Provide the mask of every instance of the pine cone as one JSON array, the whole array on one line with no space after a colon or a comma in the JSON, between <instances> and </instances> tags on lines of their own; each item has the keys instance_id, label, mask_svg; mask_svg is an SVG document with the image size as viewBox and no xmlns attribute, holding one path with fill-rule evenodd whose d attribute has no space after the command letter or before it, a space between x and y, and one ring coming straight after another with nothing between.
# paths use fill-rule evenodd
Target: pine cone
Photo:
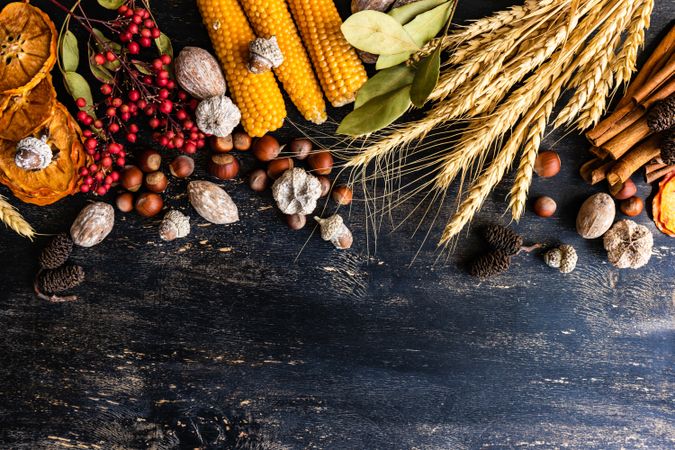
<instances>
[{"instance_id":1,"label":"pine cone","mask_svg":"<svg viewBox=\"0 0 675 450\"><path fill-rule=\"evenodd\" d=\"M523 245L523 238L511 229L507 227L497 224L487 226L483 230L483 235L489 244L496 250L501 250L510 255L517 254Z\"/></svg>"},{"instance_id":2,"label":"pine cone","mask_svg":"<svg viewBox=\"0 0 675 450\"><path fill-rule=\"evenodd\" d=\"M675 164L675 131L671 131L669 135L665 138L662 144L661 157L665 164L671 165Z\"/></svg>"},{"instance_id":3,"label":"pine cone","mask_svg":"<svg viewBox=\"0 0 675 450\"><path fill-rule=\"evenodd\" d=\"M44 269L56 269L65 263L71 254L73 247L73 242L67 233L61 233L52 239L49 244L45 247L40 256L39 261L40 267Z\"/></svg>"},{"instance_id":4,"label":"pine cone","mask_svg":"<svg viewBox=\"0 0 675 450\"><path fill-rule=\"evenodd\" d=\"M648 125L653 132L659 132L667 130L675 125L675 94L671 94L668 98L657 103L653 106L647 117Z\"/></svg>"},{"instance_id":5,"label":"pine cone","mask_svg":"<svg viewBox=\"0 0 675 450\"><path fill-rule=\"evenodd\" d=\"M83 268L76 265L67 265L59 268L42 272L39 276L39 286L41 291L46 293L53 294L71 289L79 285L84 281L85 275Z\"/></svg>"},{"instance_id":6,"label":"pine cone","mask_svg":"<svg viewBox=\"0 0 675 450\"><path fill-rule=\"evenodd\" d=\"M487 253L479 257L472 262L469 269L470 274L475 277L486 278L499 274L507 270L510 266L511 258L509 254L502 250L498 250L493 252Z\"/></svg>"}]
</instances>

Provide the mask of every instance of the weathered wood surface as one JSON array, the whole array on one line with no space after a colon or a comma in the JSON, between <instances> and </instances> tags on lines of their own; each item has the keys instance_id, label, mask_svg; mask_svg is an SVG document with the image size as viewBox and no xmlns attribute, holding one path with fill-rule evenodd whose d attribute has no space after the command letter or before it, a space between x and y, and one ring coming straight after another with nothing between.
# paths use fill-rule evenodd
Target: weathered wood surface
<instances>
[{"instance_id":1,"label":"weathered wood surface","mask_svg":"<svg viewBox=\"0 0 675 450\"><path fill-rule=\"evenodd\" d=\"M89 250L77 249L73 259L86 267L89 276L76 304L49 305L30 295L41 239L34 245L4 230L0 234L0 326L0 447L17 449L98 448L384 448L559 448L602 449L675 447L675 375L674 371L675 247L643 214L638 219L656 233L655 255L648 267L635 271L614 269L608 264L600 241L582 241L573 230L575 210L593 190L578 180L577 169L587 157L583 138L553 134L545 142L560 152L565 165L558 178L534 181L532 195L553 194L559 202L560 215L547 221L528 214L517 228L533 241L574 243L581 257L577 272L565 276L546 268L537 256L518 257L510 273L480 284L457 268L481 246L472 232L445 261L431 245L425 245L412 268L407 266L424 236L410 237L416 221L407 222L395 233L380 233L376 255L366 253L363 207L354 206L350 220L358 240L354 251L339 253L314 236L294 263L311 230L287 232L268 196L259 197L237 182L228 188L241 208L242 222L228 227L204 227L193 213L193 234L186 240L166 245L157 238L156 222L122 215L106 243ZM175 47L209 44L192 1L173 0L158 9L159 22L173 36ZM42 233L65 231L87 199L73 198L48 208L20 207ZM513 2L464 0L457 11L458 20L480 17ZM675 13L674 2L658 1L649 35L649 48ZM507 183L493 194L476 223L500 220ZM188 211L186 198L172 198L172 205ZM447 218L453 205L447 204L440 218ZM640 195L647 196L650 187L640 184Z\"/></svg>"}]
</instances>

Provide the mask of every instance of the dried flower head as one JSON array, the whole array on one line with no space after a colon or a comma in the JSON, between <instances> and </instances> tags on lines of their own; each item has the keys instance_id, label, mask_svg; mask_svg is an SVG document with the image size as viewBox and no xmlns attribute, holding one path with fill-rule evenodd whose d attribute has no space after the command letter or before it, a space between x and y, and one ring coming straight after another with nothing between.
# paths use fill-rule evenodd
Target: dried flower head
<instances>
[{"instance_id":1,"label":"dried flower head","mask_svg":"<svg viewBox=\"0 0 675 450\"><path fill-rule=\"evenodd\" d=\"M196 110L196 122L198 127L202 132L219 137L225 137L230 135L235 127L238 125L241 119L241 113L238 107L234 104L230 98L225 95L221 95L204 100L200 102Z\"/></svg>"},{"instance_id":2,"label":"dried flower head","mask_svg":"<svg viewBox=\"0 0 675 450\"><path fill-rule=\"evenodd\" d=\"M284 56L279 46L276 36L272 36L269 38L257 38L249 43L249 49L250 55L248 68L251 73L258 74L266 72L283 64Z\"/></svg>"},{"instance_id":3,"label":"dried flower head","mask_svg":"<svg viewBox=\"0 0 675 450\"><path fill-rule=\"evenodd\" d=\"M618 268L631 268L635 269L643 266L647 264L651 257L653 245L653 236L651 232L648 228L633 221L625 219L617 222L603 237L604 246L608 253L609 262Z\"/></svg>"}]
</instances>

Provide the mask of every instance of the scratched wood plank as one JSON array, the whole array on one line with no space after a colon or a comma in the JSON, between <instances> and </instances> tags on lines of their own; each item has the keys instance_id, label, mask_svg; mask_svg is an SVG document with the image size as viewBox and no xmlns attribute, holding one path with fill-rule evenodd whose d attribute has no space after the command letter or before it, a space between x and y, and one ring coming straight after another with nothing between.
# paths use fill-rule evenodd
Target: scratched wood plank
<instances>
[{"instance_id":1,"label":"scratched wood plank","mask_svg":"<svg viewBox=\"0 0 675 450\"><path fill-rule=\"evenodd\" d=\"M658 233L646 215L638 219L656 233L655 254L648 268L624 272L607 265L601 242L580 240L574 231L574 213L592 190L579 181L576 173L586 157L584 139L555 132L544 141L563 155L563 172L551 180L534 180L532 195L555 193L561 214L547 221L528 214L517 228L532 241L574 243L580 255L579 269L567 277L545 268L539 255L518 257L509 273L484 283L465 276L461 266L482 247L472 231L447 258L415 232L416 220L408 221L392 234L385 227L377 238L377 253L367 252L364 208L356 204L349 218L358 240L353 251L338 253L307 231L287 232L269 196L256 196L238 182L225 185L241 208L242 222L229 227L207 226L193 215L193 233L188 240L167 244L158 240L155 222L120 216L111 236L98 248L76 250L73 259L87 268L88 278L78 303L51 306L35 299L29 290L40 248L7 232L0 233L0 325L0 443L11 449L338 448L398 449L541 448L614 449L675 447L675 376L673 366L675 292L673 241ZM192 1L171 0L158 10L158 20L172 34L175 47L209 44ZM20 207L42 233L55 233L66 229L87 199L73 198L49 208ZM491 196L475 225L501 219L510 178ZM461 2L458 12L459 21L481 17L514 1ZM675 12L673 2L659 2L648 35L650 48ZM170 195L172 205L189 212L181 185L174 185ZM431 233L437 237L453 206L448 201ZM649 196L649 186L639 183L640 195ZM397 210L392 221L399 222L406 214ZM290 127L279 136L295 135ZM413 265L411 258L422 247Z\"/></svg>"}]
</instances>

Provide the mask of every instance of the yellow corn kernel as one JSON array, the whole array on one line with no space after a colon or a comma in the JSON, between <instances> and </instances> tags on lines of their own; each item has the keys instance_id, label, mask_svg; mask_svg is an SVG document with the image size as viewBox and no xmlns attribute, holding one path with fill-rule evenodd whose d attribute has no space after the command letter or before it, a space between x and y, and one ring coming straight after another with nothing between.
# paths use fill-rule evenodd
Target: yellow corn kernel
<instances>
[{"instance_id":1,"label":"yellow corn kernel","mask_svg":"<svg viewBox=\"0 0 675 450\"><path fill-rule=\"evenodd\" d=\"M309 121L319 124L326 120L325 104L320 86L315 76L308 56L303 46L285 0L239 0L243 7L258 37L268 38L274 35L284 56L284 62L275 71L285 90L302 115Z\"/></svg>"},{"instance_id":2,"label":"yellow corn kernel","mask_svg":"<svg viewBox=\"0 0 675 450\"><path fill-rule=\"evenodd\" d=\"M249 72L247 66L249 51L249 43L256 38L237 0L197 0L197 4L217 55L223 67L232 99L241 111L243 127L249 135L259 137L282 126L286 115L284 100L273 73L253 74Z\"/></svg>"},{"instance_id":3,"label":"yellow corn kernel","mask_svg":"<svg viewBox=\"0 0 675 450\"><path fill-rule=\"evenodd\" d=\"M363 65L355 51L344 37L340 29L342 22L333 0L288 0L289 6L297 24L304 42L311 56L313 64L326 96L333 106L338 107L353 102L359 89L367 80L367 74Z\"/></svg>"}]
</instances>

